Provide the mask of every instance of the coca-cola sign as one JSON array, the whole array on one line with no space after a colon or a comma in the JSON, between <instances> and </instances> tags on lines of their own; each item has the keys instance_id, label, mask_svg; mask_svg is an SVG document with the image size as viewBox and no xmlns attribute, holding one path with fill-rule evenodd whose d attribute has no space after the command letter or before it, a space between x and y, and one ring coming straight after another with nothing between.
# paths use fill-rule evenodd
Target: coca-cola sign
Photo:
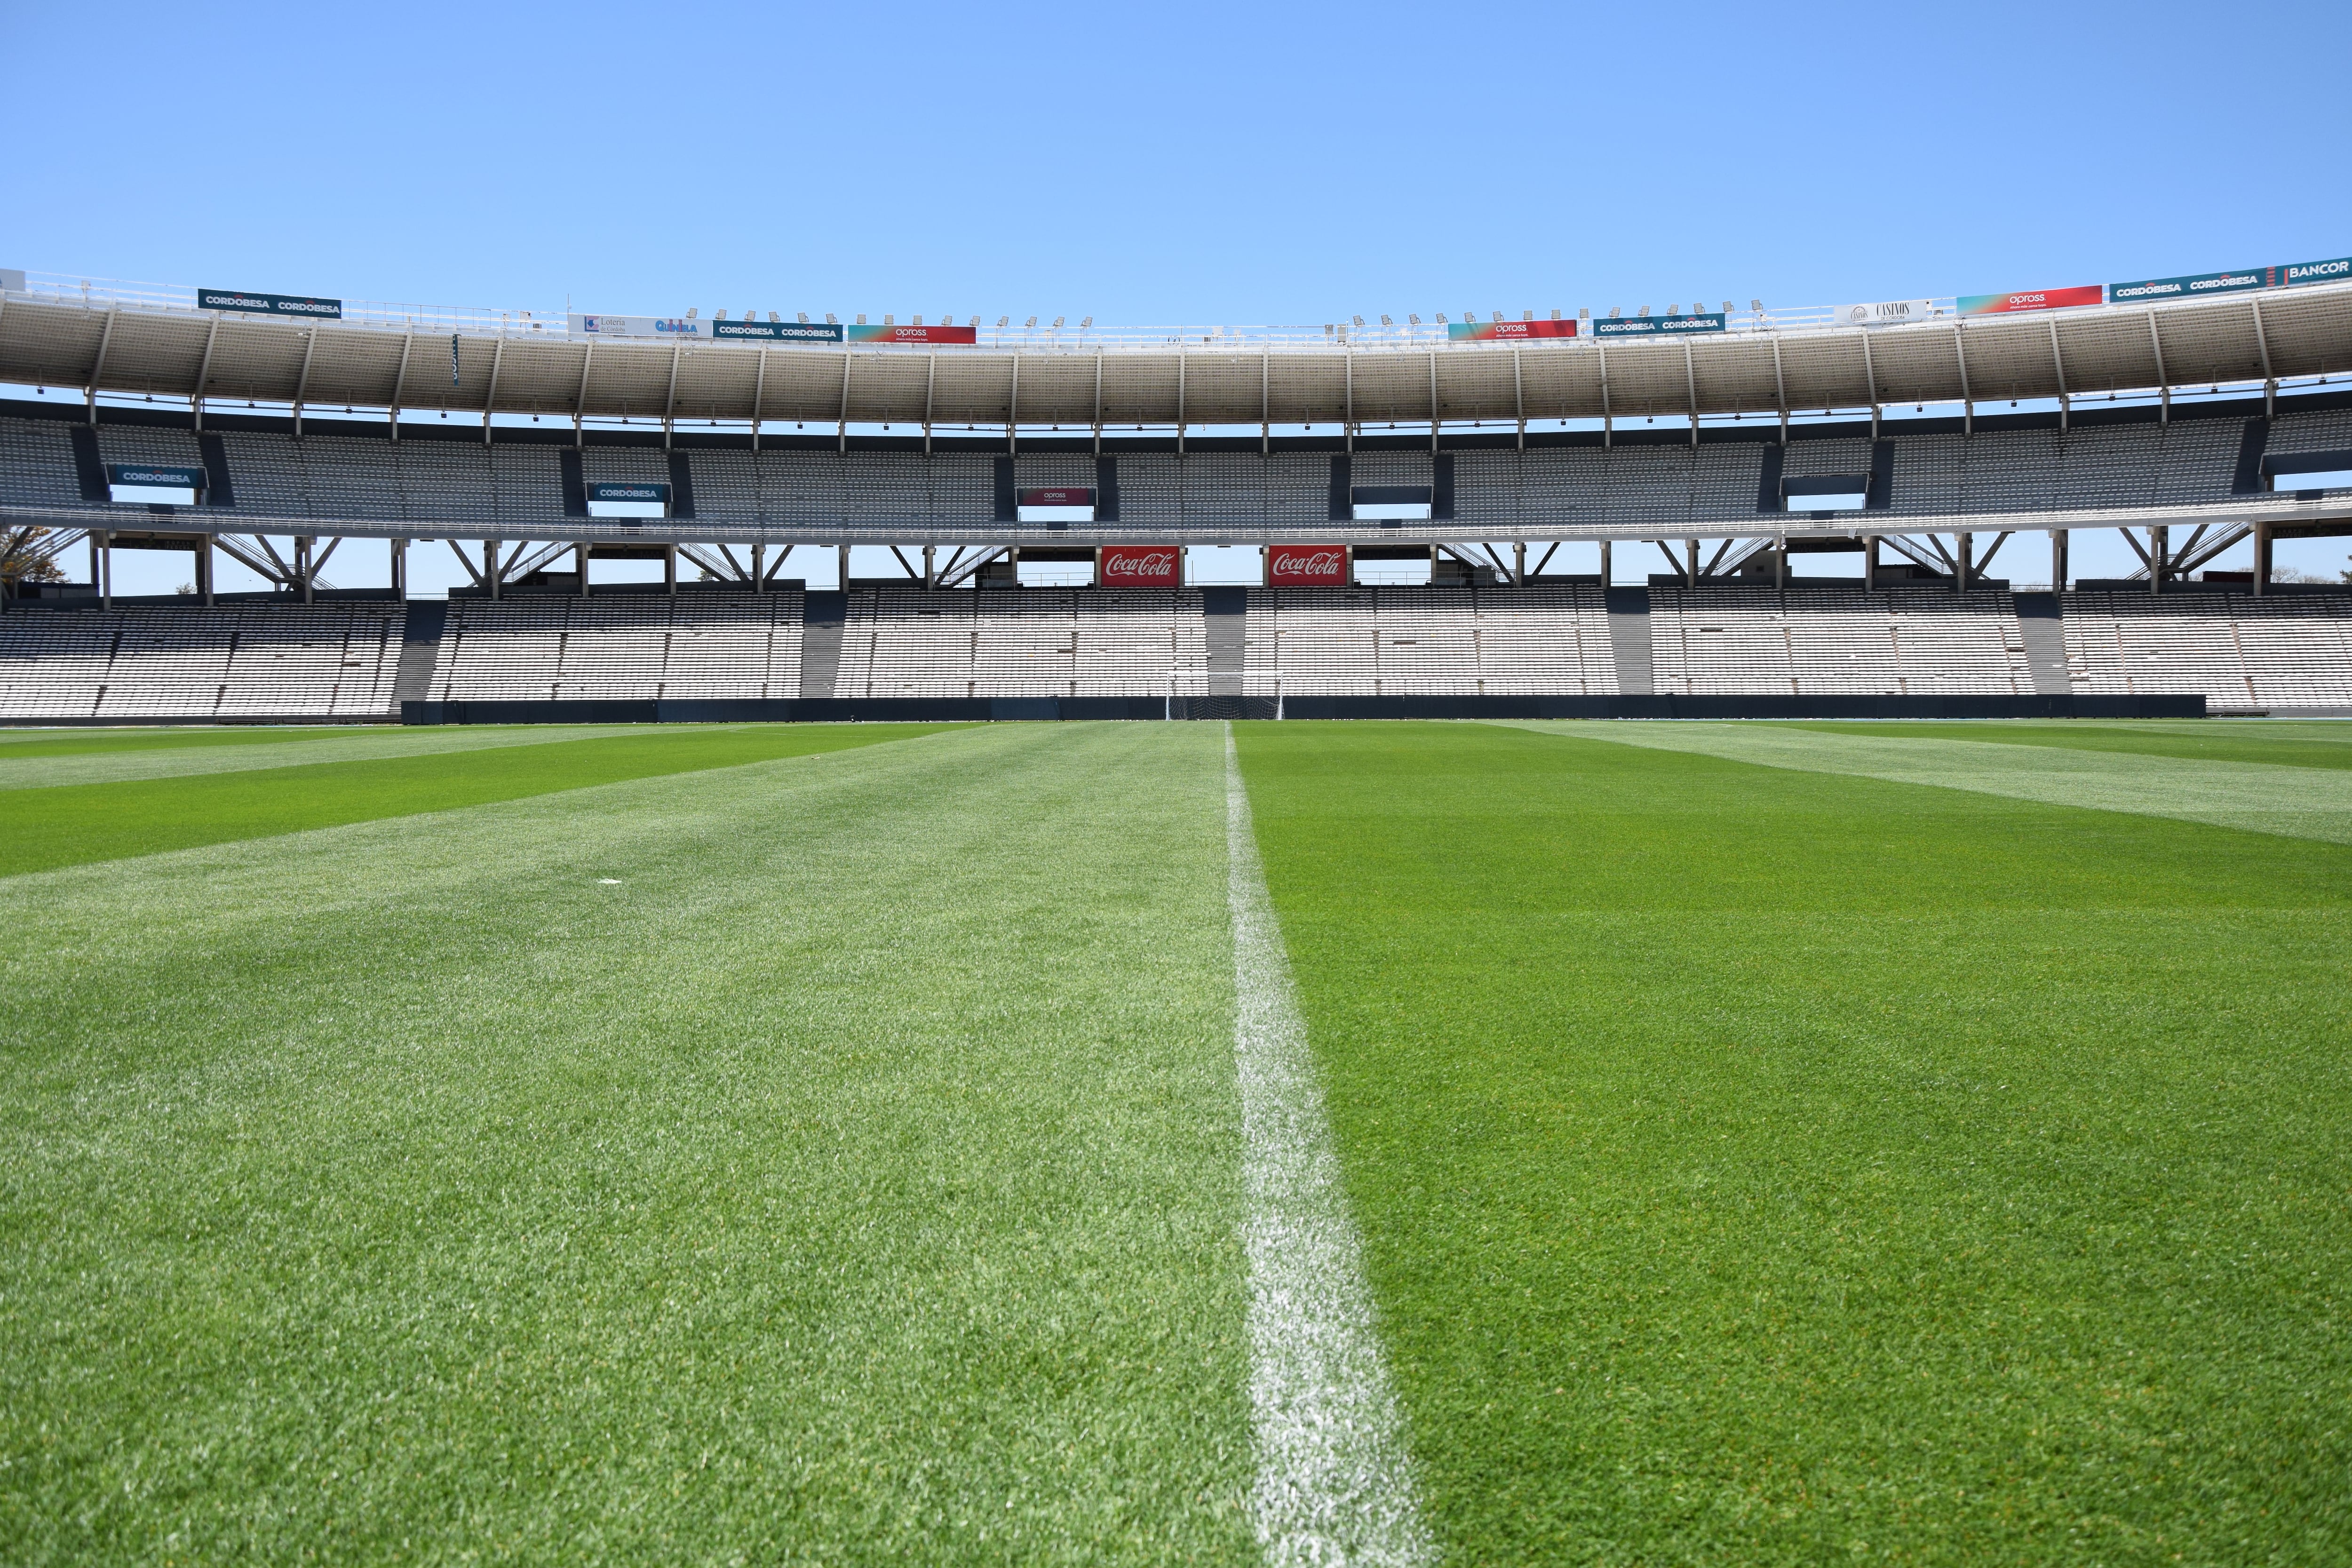
<instances>
[{"instance_id":1,"label":"coca-cola sign","mask_svg":"<svg viewBox=\"0 0 2352 1568\"><path fill-rule=\"evenodd\" d=\"M1181 558L1180 550L1173 546L1124 546L1100 548L1097 556L1097 583L1104 586L1174 587L1181 584Z\"/></svg>"},{"instance_id":2,"label":"coca-cola sign","mask_svg":"<svg viewBox=\"0 0 2352 1568\"><path fill-rule=\"evenodd\" d=\"M1266 584L1273 586L1345 586L1349 580L1349 551L1345 545L1276 545L1268 547L1265 557Z\"/></svg>"}]
</instances>

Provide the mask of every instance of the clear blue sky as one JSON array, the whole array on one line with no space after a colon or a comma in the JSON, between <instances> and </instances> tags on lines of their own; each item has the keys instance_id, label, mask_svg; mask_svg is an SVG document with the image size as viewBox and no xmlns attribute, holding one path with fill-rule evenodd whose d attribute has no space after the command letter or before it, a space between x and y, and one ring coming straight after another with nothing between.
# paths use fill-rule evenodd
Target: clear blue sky
<instances>
[{"instance_id":1,"label":"clear blue sky","mask_svg":"<svg viewBox=\"0 0 2352 1568\"><path fill-rule=\"evenodd\" d=\"M1118 323L1319 321L1336 315L1759 298L1782 306L2063 285L2345 254L2352 246L2352 163L2344 156L2352 6L2011 5L1607 8L1495 5L867 6L188 5L12 6L0 266L453 305L659 310L699 307L1084 316Z\"/></svg>"},{"instance_id":2,"label":"clear blue sky","mask_svg":"<svg viewBox=\"0 0 2352 1568\"><path fill-rule=\"evenodd\" d=\"M1318 322L1339 315L1669 304L1694 298L1797 305L2088 283L2352 253L2352 161L2344 156L2352 5L2225 10L2177 5L1606 8L1502 5L874 6L189 6L11 7L0 264L96 276L493 308L681 309L1093 316L1105 323Z\"/></svg>"}]
</instances>

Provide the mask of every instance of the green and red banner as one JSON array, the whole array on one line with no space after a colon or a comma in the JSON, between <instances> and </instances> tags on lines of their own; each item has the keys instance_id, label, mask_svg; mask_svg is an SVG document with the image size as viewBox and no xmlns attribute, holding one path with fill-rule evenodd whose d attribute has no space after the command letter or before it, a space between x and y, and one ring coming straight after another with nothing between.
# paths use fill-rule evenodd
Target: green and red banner
<instances>
[{"instance_id":1,"label":"green and red banner","mask_svg":"<svg viewBox=\"0 0 2352 1568\"><path fill-rule=\"evenodd\" d=\"M2015 291L2011 293L1958 297L1957 312L1962 316L2040 310L2105 303L2105 292L2104 286L2094 286Z\"/></svg>"},{"instance_id":2,"label":"green and red banner","mask_svg":"<svg viewBox=\"0 0 2352 1568\"><path fill-rule=\"evenodd\" d=\"M948 324L931 325L891 325L871 326L859 324L845 328L846 341L853 342L876 342L910 344L976 344L978 329Z\"/></svg>"},{"instance_id":3,"label":"green and red banner","mask_svg":"<svg viewBox=\"0 0 2352 1568\"><path fill-rule=\"evenodd\" d=\"M1578 336L1578 322L1574 321L1511 321L1497 319L1487 322L1469 321L1448 324L1448 337L1454 341L1519 340L1572 338Z\"/></svg>"}]
</instances>

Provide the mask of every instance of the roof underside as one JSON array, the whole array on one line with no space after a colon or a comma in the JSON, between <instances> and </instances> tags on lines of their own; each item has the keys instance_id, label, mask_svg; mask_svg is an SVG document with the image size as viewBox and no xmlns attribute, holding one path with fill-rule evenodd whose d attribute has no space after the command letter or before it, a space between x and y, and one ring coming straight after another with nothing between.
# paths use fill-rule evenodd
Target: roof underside
<instances>
[{"instance_id":1,"label":"roof underside","mask_svg":"<svg viewBox=\"0 0 2352 1568\"><path fill-rule=\"evenodd\" d=\"M337 324L15 300L0 311L0 380L190 398L249 400L281 404L571 416L1036 427L1378 425L1787 413L1900 404L2006 401L2352 373L2352 288L2318 288L2151 307L1948 320L1883 329L1820 329L1517 348L1478 343L1416 352L1363 346L1345 350L1115 349L1100 352L780 348L395 331Z\"/></svg>"}]
</instances>

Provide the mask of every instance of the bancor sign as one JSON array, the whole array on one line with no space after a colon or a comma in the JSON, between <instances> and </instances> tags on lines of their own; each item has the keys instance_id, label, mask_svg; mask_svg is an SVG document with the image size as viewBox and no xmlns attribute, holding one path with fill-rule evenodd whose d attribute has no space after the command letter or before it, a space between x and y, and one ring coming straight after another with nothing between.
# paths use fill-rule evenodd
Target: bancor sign
<instances>
[{"instance_id":1,"label":"bancor sign","mask_svg":"<svg viewBox=\"0 0 2352 1568\"><path fill-rule=\"evenodd\" d=\"M1346 586L1349 581L1349 551L1346 545L1274 545L1267 547L1265 558L1265 584L1270 586Z\"/></svg>"},{"instance_id":2,"label":"bancor sign","mask_svg":"<svg viewBox=\"0 0 2352 1568\"><path fill-rule=\"evenodd\" d=\"M1181 554L1176 546L1104 546L1097 552L1097 584L1103 586L1174 587L1181 586Z\"/></svg>"}]
</instances>

